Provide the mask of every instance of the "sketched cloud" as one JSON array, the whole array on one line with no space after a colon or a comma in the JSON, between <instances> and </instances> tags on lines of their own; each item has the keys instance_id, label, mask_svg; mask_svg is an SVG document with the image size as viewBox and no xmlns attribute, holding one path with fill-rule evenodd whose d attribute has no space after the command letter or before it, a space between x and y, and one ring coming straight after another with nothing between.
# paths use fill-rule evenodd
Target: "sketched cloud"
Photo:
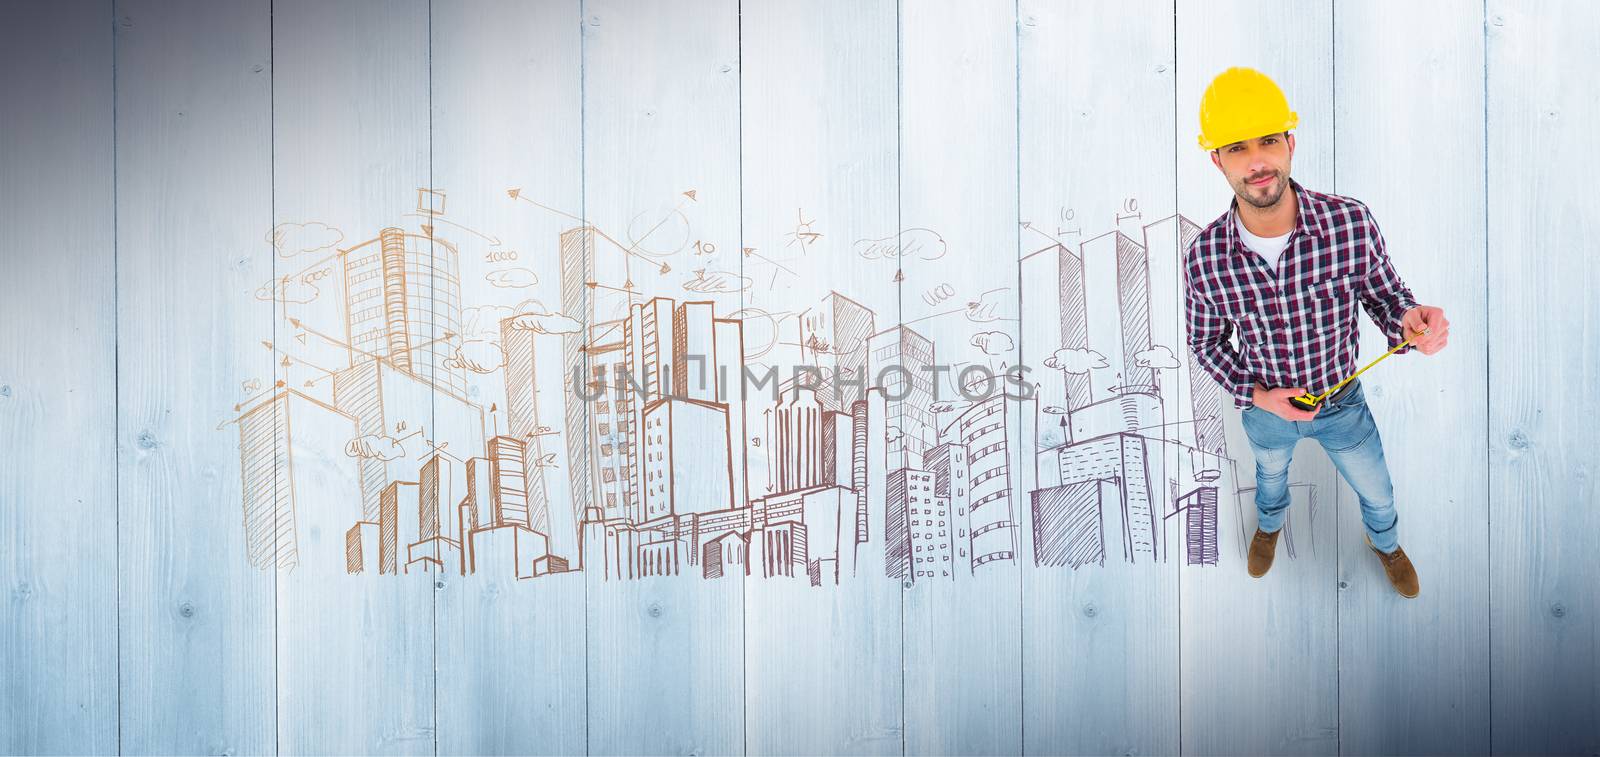
<instances>
[{"instance_id":1,"label":"sketched cloud","mask_svg":"<svg viewBox=\"0 0 1600 757\"><path fill-rule=\"evenodd\" d=\"M1105 368L1108 364L1104 356L1097 352L1086 348L1063 348L1057 350L1048 358L1044 362L1046 366L1064 371L1068 373L1081 374L1095 368Z\"/></svg>"},{"instance_id":2,"label":"sketched cloud","mask_svg":"<svg viewBox=\"0 0 1600 757\"><path fill-rule=\"evenodd\" d=\"M875 239L859 239L852 245L856 255L866 260L891 259L910 257L925 260L933 260L943 257L948 249L946 243L938 233L928 228L917 227L902 231L899 235Z\"/></svg>"},{"instance_id":3,"label":"sketched cloud","mask_svg":"<svg viewBox=\"0 0 1600 757\"><path fill-rule=\"evenodd\" d=\"M303 304L313 302L320 294L320 289L313 284L305 281L303 277L295 278L286 276L263 284L255 291L254 296L256 300Z\"/></svg>"},{"instance_id":4,"label":"sketched cloud","mask_svg":"<svg viewBox=\"0 0 1600 757\"><path fill-rule=\"evenodd\" d=\"M538 279L536 275L532 270L525 268L511 268L485 273L485 279L495 287L504 288L524 288L532 286L537 283Z\"/></svg>"},{"instance_id":5,"label":"sketched cloud","mask_svg":"<svg viewBox=\"0 0 1600 757\"><path fill-rule=\"evenodd\" d=\"M391 437L379 435L366 435L351 439L345 445L345 454L350 457L389 461L405 456L405 451L403 447L398 441Z\"/></svg>"},{"instance_id":6,"label":"sketched cloud","mask_svg":"<svg viewBox=\"0 0 1600 757\"><path fill-rule=\"evenodd\" d=\"M575 333L581 331L581 324L574 319L558 313L536 312L518 314L512 321L512 328L532 331L543 334L560 334Z\"/></svg>"},{"instance_id":7,"label":"sketched cloud","mask_svg":"<svg viewBox=\"0 0 1600 757\"><path fill-rule=\"evenodd\" d=\"M487 339L469 339L457 347L452 356L445 361L446 367L458 367L479 374L488 374L504 365L505 357L502 347L495 341Z\"/></svg>"},{"instance_id":8,"label":"sketched cloud","mask_svg":"<svg viewBox=\"0 0 1600 757\"><path fill-rule=\"evenodd\" d=\"M501 321L514 315L518 312L511 307L496 305L481 305L462 309L462 334L468 339L480 339L498 343L501 330Z\"/></svg>"},{"instance_id":9,"label":"sketched cloud","mask_svg":"<svg viewBox=\"0 0 1600 757\"><path fill-rule=\"evenodd\" d=\"M1135 356L1136 364L1142 367L1161 369L1175 369L1179 367L1179 362L1168 348L1163 345L1156 345L1149 349L1138 352Z\"/></svg>"},{"instance_id":10,"label":"sketched cloud","mask_svg":"<svg viewBox=\"0 0 1600 757\"><path fill-rule=\"evenodd\" d=\"M978 295L976 300L966 302L966 309L963 316L968 320L977 323L986 323L1001 319L998 312L1002 303L1001 293L1009 291L1009 287L1002 287L985 291Z\"/></svg>"},{"instance_id":11,"label":"sketched cloud","mask_svg":"<svg viewBox=\"0 0 1600 757\"><path fill-rule=\"evenodd\" d=\"M1008 334L998 331L987 331L975 334L970 340L970 344L978 348L988 355L999 355L1011 352L1014 348L1014 341Z\"/></svg>"},{"instance_id":12,"label":"sketched cloud","mask_svg":"<svg viewBox=\"0 0 1600 757\"><path fill-rule=\"evenodd\" d=\"M334 247L344 239L342 231L321 222L310 222L304 223L286 222L277 225L267 233L266 239L273 244L278 257L289 258L305 253Z\"/></svg>"},{"instance_id":13,"label":"sketched cloud","mask_svg":"<svg viewBox=\"0 0 1600 757\"><path fill-rule=\"evenodd\" d=\"M698 269L694 271L695 277L684 282L682 287L687 291L699 293L729 293L741 291L749 288L751 284L751 279L734 273L707 269Z\"/></svg>"}]
</instances>

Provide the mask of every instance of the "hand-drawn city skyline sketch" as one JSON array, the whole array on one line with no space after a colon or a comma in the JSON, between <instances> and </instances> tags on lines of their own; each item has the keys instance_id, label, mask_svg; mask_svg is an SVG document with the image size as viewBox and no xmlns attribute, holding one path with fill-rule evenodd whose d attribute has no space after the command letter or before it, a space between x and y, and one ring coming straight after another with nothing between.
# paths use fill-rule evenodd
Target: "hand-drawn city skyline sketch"
<instances>
[{"instance_id":1,"label":"hand-drawn city skyline sketch","mask_svg":"<svg viewBox=\"0 0 1600 757\"><path fill-rule=\"evenodd\" d=\"M1068 210L1053 233L1025 220L1016 281L995 285L927 278L945 257L968 254L931 228L845 231L798 207L780 250L725 244L696 236L696 207L709 200L692 189L635 214L617 234L509 188L501 197L566 224L556 239L507 240L446 209L448 191L418 187L417 206L385 229L342 229L316 219L280 223L266 234L278 265L251 296L275 309L275 328L258 341L275 356L276 377L239 377L245 396L231 411L238 435L247 559L255 566L381 576L440 571L531 579L582 570L612 581L661 576L786 578L815 586L878 577L913 584L1008 569L1107 569L1150 562L1209 567L1242 557L1254 509L1226 443L1221 389L1190 363L1177 318L1176 260L1200 228L1179 214L1148 221L1129 198L1109 230L1092 236ZM806 267L841 264L885 290L916 298L917 316L851 292L805 290ZM1313 486L1295 483L1294 491L1309 524L1318 502ZM1313 540L1291 516L1286 552ZM463 292L488 292L488 301L466 301Z\"/></svg>"}]
</instances>

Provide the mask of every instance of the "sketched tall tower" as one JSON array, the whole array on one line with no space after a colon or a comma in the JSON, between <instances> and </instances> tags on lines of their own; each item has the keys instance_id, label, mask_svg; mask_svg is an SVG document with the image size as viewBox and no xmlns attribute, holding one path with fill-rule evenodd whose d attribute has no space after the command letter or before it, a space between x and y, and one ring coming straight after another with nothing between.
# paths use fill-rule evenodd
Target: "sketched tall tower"
<instances>
[{"instance_id":1,"label":"sketched tall tower","mask_svg":"<svg viewBox=\"0 0 1600 757\"><path fill-rule=\"evenodd\" d=\"M379 236L345 251L346 327L352 365L371 355L387 360L394 367L461 396L466 392L464 369L450 360L454 345L443 335L461 333L461 303L457 249L445 240L406 233L403 229L392 227L381 230Z\"/></svg>"},{"instance_id":2,"label":"sketched tall tower","mask_svg":"<svg viewBox=\"0 0 1600 757\"><path fill-rule=\"evenodd\" d=\"M594 323L595 304L592 290L587 285L594 277L595 229L587 225L561 232L559 246L561 306L563 314L578 321L582 328L563 336L563 379L565 403L564 434L567 453L566 467L571 495L570 511L581 515L587 512L591 503L589 440L587 410L578 390L583 387L570 384L577 375L581 381L589 381L585 346L590 324Z\"/></svg>"},{"instance_id":3,"label":"sketched tall tower","mask_svg":"<svg viewBox=\"0 0 1600 757\"><path fill-rule=\"evenodd\" d=\"M1224 399L1220 387L1202 370L1193 364L1194 356L1188 348L1183 313L1183 277L1185 253L1201 232L1201 227L1182 215L1175 214L1147 224L1143 230L1152 261L1166 261L1151 266L1151 326L1153 344L1169 346L1179 365L1171 373L1172 380L1161 388L1166 437L1209 452L1225 454L1224 431L1220 402Z\"/></svg>"},{"instance_id":4,"label":"sketched tall tower","mask_svg":"<svg viewBox=\"0 0 1600 757\"><path fill-rule=\"evenodd\" d=\"M529 527L549 536L551 549L561 556L575 556L577 545L576 515L568 506L550 507L544 478L542 438L538 433L535 349L536 331L519 327L516 316L501 320L502 346L506 359L504 375L510 438L523 445L523 463Z\"/></svg>"},{"instance_id":5,"label":"sketched tall tower","mask_svg":"<svg viewBox=\"0 0 1600 757\"><path fill-rule=\"evenodd\" d=\"M1084 242L1080 246L1083 274L1088 346L1105 357L1108 367L1091 371L1091 402L1108 399L1132 391L1154 392L1154 374L1148 366L1139 364L1139 355L1151 347L1150 306L1150 281L1147 249L1119 231L1112 231Z\"/></svg>"},{"instance_id":6,"label":"sketched tall tower","mask_svg":"<svg viewBox=\"0 0 1600 757\"><path fill-rule=\"evenodd\" d=\"M870 363L888 399L887 407L889 434L887 445L888 468L890 472L903 468L920 468L923 463L923 454L938 439L932 412L934 393L932 368L934 364L934 342L905 326L893 326L871 336L869 340Z\"/></svg>"},{"instance_id":7,"label":"sketched tall tower","mask_svg":"<svg viewBox=\"0 0 1600 757\"><path fill-rule=\"evenodd\" d=\"M1047 366L1046 362L1059 349L1084 349L1088 344L1085 308L1083 259L1065 245L1054 244L1023 257L1021 263L1021 333L1022 363L1037 372L1039 405L1050 409L1053 418L1089 403L1089 382L1086 374L1070 373Z\"/></svg>"},{"instance_id":8,"label":"sketched tall tower","mask_svg":"<svg viewBox=\"0 0 1600 757\"><path fill-rule=\"evenodd\" d=\"M727 483L718 479L716 500L724 499L721 486L740 493L739 502L743 504L744 468L742 450L735 450L729 437L743 439L742 395L732 395L723 384L737 382L744 368L739 324L733 320L716 318L712 301L677 302L667 297L652 297L648 302L633 304L623 326L623 361L630 379L620 387L629 411L623 427L635 505L644 505L633 517L647 520L653 508L645 501L652 489L648 488L649 462L684 461L686 452L726 461ZM676 457L663 450L653 459L646 457L646 425L650 424L683 437ZM721 428L721 433L706 433L698 450L689 442L701 421ZM662 416L651 418L661 400L689 400L693 406L670 405L659 411L671 414L675 421Z\"/></svg>"},{"instance_id":9,"label":"sketched tall tower","mask_svg":"<svg viewBox=\"0 0 1600 757\"><path fill-rule=\"evenodd\" d=\"M821 302L803 312L799 320L802 362L822 369L822 379L817 391L817 400L824 411L850 413L855 402L864 398L867 381L868 341L874 330L874 313L866 307L836 292L830 292ZM836 387L833 380L835 369L844 380Z\"/></svg>"}]
</instances>

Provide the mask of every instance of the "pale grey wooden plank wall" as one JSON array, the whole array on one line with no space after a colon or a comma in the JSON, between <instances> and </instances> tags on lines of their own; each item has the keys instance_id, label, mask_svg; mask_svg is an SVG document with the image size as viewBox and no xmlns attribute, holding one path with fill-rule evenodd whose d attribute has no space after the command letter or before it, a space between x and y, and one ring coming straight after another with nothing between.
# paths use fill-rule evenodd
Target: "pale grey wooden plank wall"
<instances>
[{"instance_id":1,"label":"pale grey wooden plank wall","mask_svg":"<svg viewBox=\"0 0 1600 757\"><path fill-rule=\"evenodd\" d=\"M740 135L742 244L774 257L796 257L789 231L795 228L797 209L812 219L829 219L838 228L882 230L872 236L888 236L900 228L897 136L897 29L894 3L744 3L740 10ZM896 580L847 580L825 593L794 585L776 586L752 577L745 592L744 679L744 749L751 754L883 754L901 751L903 714L902 589ZM813 302L829 291L844 293L893 322L899 321L899 287L889 276L864 276L856 267L834 263L806 271ZM772 267L747 266L740 274L752 278L770 275ZM752 475L752 492L766 487Z\"/></svg>"},{"instance_id":2,"label":"pale grey wooden plank wall","mask_svg":"<svg viewBox=\"0 0 1600 757\"><path fill-rule=\"evenodd\" d=\"M1567 405L1600 373L1600 299L1590 253L1600 216L1583 190L1600 165L1592 135L1600 93L1590 80L1600 13L1590 3L972 2L342 2L6 2L0 45L0 216L5 232L0 335L0 583L9 598L0 637L0 752L11 753L1471 753L1600 753L1596 430ZM1203 226L1224 209L1228 191L1193 142L1199 93L1212 74L1235 63L1268 70L1302 116L1294 175L1310 187L1360 198L1373 209L1398 268L1421 301L1446 308L1456 337L1443 354L1402 356L1363 377L1395 479L1403 542L1423 577L1419 600L1395 598L1363 542L1356 500L1319 449L1299 448L1293 554L1260 583L1243 575L1238 529L1221 533L1222 568L1153 562L1116 571L1024 569L958 584L847 582L834 589L661 579L619 583L577 573L529 582L478 576L421 582L257 569L245 561L236 450L219 429L245 375L280 379L279 354L259 346L292 331L253 291L282 272L268 228L313 219L370 230L397 224L396 208L439 211L416 187L443 187L506 238L555 238L571 221L500 200L513 188L607 228L629 228L637 212L693 189L704 234L745 248L778 249L796 206L844 229L939 229L953 255L906 262L902 279L871 279L845 262L804 271L810 290L850 292L886 319L941 335L923 292L947 281L994 289L1021 321L992 326L1025 354L1032 334L1019 267L992 263L1049 243L1022 223L1081 226L1082 239L1178 215ZM1152 315L1177 330L1176 241L1151 238ZM585 265L659 295L682 291L592 249ZM397 399L395 415L434 427L448 396ZM720 317L759 306L739 289L712 294ZM721 258L739 277L767 271L743 255ZM1364 323L1363 356L1382 350L1376 329ZM1247 453L1229 475L1242 487L1253 479ZM464 300L493 294L482 279L463 283ZM1230 449L1246 449L1234 414L1227 415ZM1023 487L1032 452L1013 450Z\"/></svg>"},{"instance_id":3,"label":"pale grey wooden plank wall","mask_svg":"<svg viewBox=\"0 0 1600 757\"><path fill-rule=\"evenodd\" d=\"M94 29L110 24L115 35L116 241L113 249L116 278L117 477L118 623L107 631L118 646L119 749L127 753L269 751L276 749L276 575L240 559L246 547L238 506L240 454L233 444L219 444L221 414L238 401L241 376L274 376L275 358L253 339L271 338L272 313L247 296L273 271L274 257L260 230L273 214L271 17L266 7L222 4L181 7L159 1L95 7ZM34 558L39 565L71 561L72 541Z\"/></svg>"},{"instance_id":4,"label":"pale grey wooden plank wall","mask_svg":"<svg viewBox=\"0 0 1600 757\"><path fill-rule=\"evenodd\" d=\"M572 3L506 2L433 5L431 20L433 185L452 189L449 200L485 209L480 223L509 239L556 239L570 224L566 218L540 214L529 204L505 202L507 189L516 188L552 206L574 210L583 206L583 152L572 146L581 144L581 85L577 62L583 53ZM581 575L562 576L560 581L518 581L511 577L479 574L469 581L444 578L437 599L437 735L439 753L470 754L543 752L565 754L585 752L587 699L586 648L592 639L585 621L585 585ZM483 303L488 283L463 281L463 298ZM568 497L565 476L546 479L553 496ZM535 686L516 671L539 671ZM559 374L560 362L546 361Z\"/></svg>"},{"instance_id":5,"label":"pale grey wooden plank wall","mask_svg":"<svg viewBox=\"0 0 1600 757\"><path fill-rule=\"evenodd\" d=\"M735 0L641 5L623 0L608 0L571 8L582 37L583 135L582 214L587 221L605 229L629 230L628 243L641 242L647 252L656 248L635 214L695 206L698 239L742 240L740 208L739 7ZM595 753L728 753L744 749L744 708L748 697L742 653L746 629L744 585L735 581L685 581L673 576L653 576L637 581L606 581L601 571L587 571L588 748ZM629 282L645 297L684 297L675 277L659 273L644 259L597 244L589 264L599 282ZM741 288L707 293L719 317L741 309ZM593 317L597 323L623 315L607 312L597 296ZM743 265L724 254L723 266Z\"/></svg>"},{"instance_id":6,"label":"pale grey wooden plank wall","mask_svg":"<svg viewBox=\"0 0 1600 757\"><path fill-rule=\"evenodd\" d=\"M7 600L0 626L0 741L7 752L112 752L118 746L118 582L117 389L113 61L109 8L103 4L27 8L39 19L34 24L0 24L0 220L10 232L0 250L6 270L0 282L0 452L6 459L0 478L0 576Z\"/></svg>"},{"instance_id":7,"label":"pale grey wooden plank wall","mask_svg":"<svg viewBox=\"0 0 1600 757\"><path fill-rule=\"evenodd\" d=\"M1371 560L1353 491L1341 483L1338 499L1339 740L1341 749L1353 753L1473 752L1487 747L1491 728L1518 730L1515 719L1491 723L1489 641L1492 633L1518 633L1511 625L1492 630L1488 622L1491 558L1504 571L1504 555L1489 549L1488 467L1463 463L1485 459L1488 445L1484 435L1491 389L1481 363L1488 351L1485 281L1492 299L1501 288L1488 277L1484 255L1485 182L1484 81L1471 75L1484 67L1485 29L1482 16L1449 1L1407 4L1369 3L1336 5L1334 87L1336 141L1332 176L1340 191L1362 199L1372 208L1389 250L1403 251L1408 286L1429 302L1447 298L1455 360L1412 360L1405 376L1373 372L1367 395L1375 416L1386 420L1380 431L1391 467L1411 469L1395 477L1397 502L1418 503L1401 517L1408 553L1430 555L1429 586L1435 589L1435 608L1425 616L1391 600L1378 565ZM1501 741L1497 751L1560 751L1557 744L1522 735L1517 748ZM1381 354L1387 343L1371 328L1362 341L1363 354ZM1384 79L1417 82L1417 87L1373 86ZM1386 50L1383 56L1342 54L1368 48Z\"/></svg>"},{"instance_id":8,"label":"pale grey wooden plank wall","mask_svg":"<svg viewBox=\"0 0 1600 757\"><path fill-rule=\"evenodd\" d=\"M1593 544L1600 522L1595 448L1600 437L1595 425L1549 404L1548 399L1600 377L1600 302L1596 269L1588 264L1600 227L1583 194L1584 178L1600 166L1591 124L1600 113L1600 89L1591 81L1574 81L1551 61L1589 62L1597 56L1591 40L1600 23L1600 8L1587 4L1544 7L1496 1L1486 6L1485 215L1487 290L1486 338L1488 391L1488 570L1490 734L1494 750L1539 752L1600 751L1596 673L1600 668L1600 617L1596 608L1600 552Z\"/></svg>"},{"instance_id":9,"label":"pale grey wooden plank wall","mask_svg":"<svg viewBox=\"0 0 1600 757\"><path fill-rule=\"evenodd\" d=\"M1019 217L1030 222L1019 242L1019 256L1055 253L1051 242L1115 241L1116 216L1140 214L1145 223L1174 215L1174 144L1191 119L1180 119L1174 109L1174 8L1171 2L1137 2L1122 6L1106 3L1029 3L1018 7ZM1115 571L1044 569L1025 563L1022 570L1023 748L1028 753L1172 754L1180 749L1179 575L1173 564L1142 560ZM1021 346L1025 354L1039 354L1035 341L1052 345L1058 337L1049 330L1052 306L1023 298ZM1175 271L1176 248L1151 255ZM1158 297L1177 305L1175 287Z\"/></svg>"}]
</instances>

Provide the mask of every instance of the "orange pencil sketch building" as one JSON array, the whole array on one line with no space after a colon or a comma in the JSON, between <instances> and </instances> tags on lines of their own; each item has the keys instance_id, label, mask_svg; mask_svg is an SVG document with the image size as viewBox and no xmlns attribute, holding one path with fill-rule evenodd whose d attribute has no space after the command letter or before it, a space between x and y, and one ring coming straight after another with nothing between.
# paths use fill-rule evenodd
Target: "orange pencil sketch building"
<instances>
[{"instance_id":1,"label":"orange pencil sketch building","mask_svg":"<svg viewBox=\"0 0 1600 757\"><path fill-rule=\"evenodd\" d=\"M706 256L712 245L643 251L590 224L567 228L540 256L491 251L472 261L498 293L516 281L493 271L549 263L523 277L555 286L558 312L537 302L462 302L463 248L444 232L454 228L484 236L443 217L443 192L430 189L421 233L390 227L312 263L317 296L294 296L291 273L269 288L281 330L271 347L294 382L240 405L238 423L248 560L263 568L328 570L373 577L438 572L530 579L583 570L603 580L769 578L832 586L847 580L946 581L1021 566L1071 570L1170 560L1206 567L1232 557L1219 550L1219 529L1238 522L1238 477L1223 443L1218 390L1189 365L1165 291L1174 283L1152 254L1175 255L1199 228L1178 215L1144 225L1140 239L1119 228L1072 245L1057 239L1023 255L1014 313L1004 313L1004 290L965 291L959 282L938 284L923 297L933 315L901 324L844 291L818 291L788 311L750 307L749 280L719 278L703 263L670 265L673 256ZM919 229L858 242L848 251L863 262L883 261L899 281L901 254L931 259L947 253L937 231ZM633 277L684 278L684 297L644 294ZM816 234L805 239L806 251L830 244ZM929 335L965 333L947 346ZM511 201L544 208L513 189ZM1014 353L1021 367L990 359Z\"/></svg>"}]
</instances>

